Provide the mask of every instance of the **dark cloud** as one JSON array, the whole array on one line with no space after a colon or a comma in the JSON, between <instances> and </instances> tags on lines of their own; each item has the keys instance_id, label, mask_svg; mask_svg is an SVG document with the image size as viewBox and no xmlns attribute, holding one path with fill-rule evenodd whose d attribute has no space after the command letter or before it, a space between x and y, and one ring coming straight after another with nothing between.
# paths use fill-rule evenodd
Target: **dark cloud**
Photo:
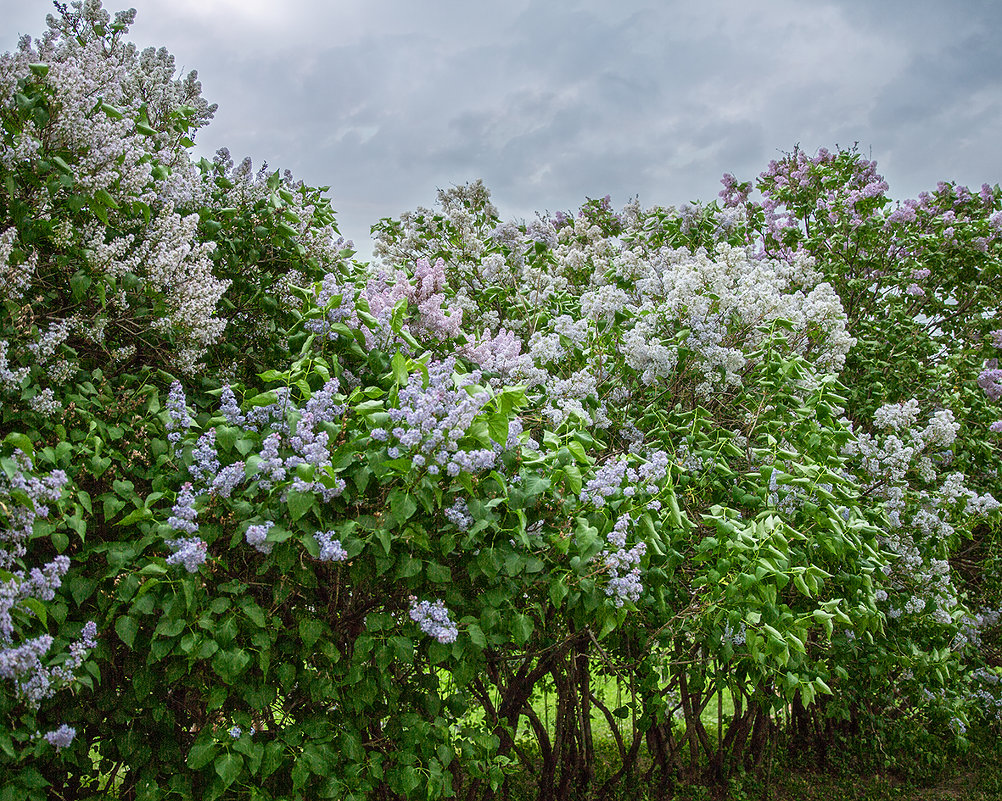
<instances>
[{"instance_id":1,"label":"dark cloud","mask_svg":"<svg viewBox=\"0 0 1002 801\"><path fill-rule=\"evenodd\" d=\"M715 197L723 171L751 179L784 149L859 144L878 161L897 198L915 194L945 178L976 184L1002 180L1002 159L994 146L1002 119L1002 54L991 39L1002 23L1002 4L989 0L950 5L930 0L831 0L808 5L793 0L751 5L745 0L706 0L700 3L525 0L417 3L407 0L355 0L334 4L311 0L176 0L132 0L140 11L131 36L139 45L164 45L176 55L179 67L198 69L207 99L220 104L215 121L198 138L200 151L210 155L218 146L291 171L311 184L330 185L342 230L367 250L368 226L380 218L433 201L435 190L483 176L504 215L530 217L535 209L572 209L585 199L610 193L618 206L637 193L643 203L665 205ZM41 33L50 6L42 0L0 0L6 47L14 47L18 32Z\"/></svg>"}]
</instances>

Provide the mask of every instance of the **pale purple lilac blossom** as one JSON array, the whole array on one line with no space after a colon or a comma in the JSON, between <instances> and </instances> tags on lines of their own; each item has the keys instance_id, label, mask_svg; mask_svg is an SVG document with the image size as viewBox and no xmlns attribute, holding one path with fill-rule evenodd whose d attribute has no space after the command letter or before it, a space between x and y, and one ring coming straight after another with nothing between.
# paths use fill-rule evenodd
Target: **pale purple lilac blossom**
<instances>
[{"instance_id":1,"label":"pale purple lilac blossom","mask_svg":"<svg viewBox=\"0 0 1002 801\"><path fill-rule=\"evenodd\" d=\"M458 626L450 619L449 612L442 600L431 602L425 600L418 602L415 598L411 603L409 614L412 620L417 623L421 631L445 645L456 641L458 634Z\"/></svg>"},{"instance_id":2,"label":"pale purple lilac blossom","mask_svg":"<svg viewBox=\"0 0 1002 801\"><path fill-rule=\"evenodd\" d=\"M207 556L207 543L196 537L190 538L180 538L166 541L166 545L172 550L172 554L166 558L166 563L170 565L180 564L190 573L196 573L200 565L205 563Z\"/></svg>"},{"instance_id":3,"label":"pale purple lilac blossom","mask_svg":"<svg viewBox=\"0 0 1002 801\"><path fill-rule=\"evenodd\" d=\"M336 531L327 531L325 532L316 532L314 536L320 546L320 552L318 557L321 561L338 562L346 560L348 555L340 540L335 538Z\"/></svg>"},{"instance_id":4,"label":"pale purple lilac blossom","mask_svg":"<svg viewBox=\"0 0 1002 801\"><path fill-rule=\"evenodd\" d=\"M267 521L263 524L253 524L248 527L245 533L245 539L247 543L263 554L268 554L272 551L274 544L266 541L268 532L274 525L274 521Z\"/></svg>"}]
</instances>

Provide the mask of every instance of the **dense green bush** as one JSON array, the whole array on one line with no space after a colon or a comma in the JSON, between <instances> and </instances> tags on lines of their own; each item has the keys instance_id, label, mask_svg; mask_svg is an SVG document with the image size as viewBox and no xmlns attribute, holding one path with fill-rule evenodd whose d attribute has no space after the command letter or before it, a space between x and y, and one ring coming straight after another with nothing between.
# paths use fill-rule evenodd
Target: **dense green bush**
<instances>
[{"instance_id":1,"label":"dense green bush","mask_svg":"<svg viewBox=\"0 0 1002 801\"><path fill-rule=\"evenodd\" d=\"M608 198L528 223L502 221L480 182L439 193L438 206L376 224L376 263L359 264L337 230L325 191L220 154L193 162L192 140L213 115L194 74L177 80L167 51L138 51L123 38L135 12L110 17L96 1L65 8L43 38L0 58L0 404L0 698L2 798L88 797L114 789L120 798L392 798L490 795L521 765L542 798L600 796L625 782L661 793L680 780L722 781L760 765L781 736L822 751L846 736L867 736L883 748L906 741L962 744L966 725L995 726L1001 702L990 640L1001 603L995 583L1000 395L999 189L949 186L892 208L883 179L855 150L791 152L750 185L725 176L721 205L612 210ZM597 769L611 746L619 760Z\"/></svg>"}]
</instances>

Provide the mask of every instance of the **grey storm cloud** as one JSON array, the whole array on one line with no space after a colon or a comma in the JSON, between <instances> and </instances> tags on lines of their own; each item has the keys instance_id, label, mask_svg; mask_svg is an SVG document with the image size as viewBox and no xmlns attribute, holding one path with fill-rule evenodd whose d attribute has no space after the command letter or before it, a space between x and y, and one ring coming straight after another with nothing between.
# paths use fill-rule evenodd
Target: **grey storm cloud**
<instances>
[{"instance_id":1,"label":"grey storm cloud","mask_svg":"<svg viewBox=\"0 0 1002 801\"><path fill-rule=\"evenodd\" d=\"M504 216L531 217L535 210L572 210L586 198L610 194L618 206L637 194L644 205L715 199L723 172L751 179L783 151L854 144L876 159L895 197L905 198L948 178L977 186L1000 181L1002 158L995 145L1002 123L1002 54L992 40L1002 21L1002 5L988 0L958 4L908 0L837 0L808 4L793 0L751 5L744 0L633 2L515 0L473 3L450 0L348 0L334 4L313 0L134 0L139 14L130 36L140 46L167 46L182 70L198 69L206 98L220 105L213 123L197 135L199 153L208 155L223 146L317 185L330 185L341 228L367 254L368 227L379 219L433 201L437 189L483 177ZM41 34L50 5L42 0L0 0L4 48L15 47L18 33Z\"/></svg>"}]
</instances>

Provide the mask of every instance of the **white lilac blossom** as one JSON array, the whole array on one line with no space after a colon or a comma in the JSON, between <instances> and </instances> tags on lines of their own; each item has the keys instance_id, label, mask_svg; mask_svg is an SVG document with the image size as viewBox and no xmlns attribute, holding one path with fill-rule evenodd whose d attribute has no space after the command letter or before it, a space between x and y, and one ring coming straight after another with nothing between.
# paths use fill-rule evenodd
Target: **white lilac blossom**
<instances>
[{"instance_id":1,"label":"white lilac blossom","mask_svg":"<svg viewBox=\"0 0 1002 801\"><path fill-rule=\"evenodd\" d=\"M20 301L31 286L37 266L37 253L33 253L18 264L10 263L18 231L13 226L0 234L0 299L6 299L14 301Z\"/></svg>"},{"instance_id":2,"label":"white lilac blossom","mask_svg":"<svg viewBox=\"0 0 1002 801\"><path fill-rule=\"evenodd\" d=\"M8 91L30 75L30 64L45 63L44 85L53 98L44 129L29 122L13 147L0 151L0 162L9 169L39 160L42 141L59 152L71 152L74 191L107 198L107 214L80 224L78 234L61 225L55 239L65 248L77 237L95 273L117 277L129 273L141 279L143 291L157 294L166 313L153 324L174 332L179 348L176 364L183 369L194 369L208 344L216 340L224 324L214 311L227 283L213 277L210 256L215 244L198 242L198 215L179 216L173 208L203 205L207 198L194 187L201 183L198 168L178 141L172 115L184 108L195 128L206 123L215 109L204 101L195 73L175 80L173 58L164 50L149 49L141 54L134 46L104 39L111 17L96 3L79 3L48 20L50 30L36 41L23 37L16 52L0 55L0 82ZM140 227L127 214L137 200L153 211ZM136 15L134 11L116 14L113 30L126 31ZM125 293L109 299L108 310L126 311ZM18 267L26 275L35 262L33 253ZM142 118L149 122L141 132L135 123ZM22 288L23 280L11 288L15 292Z\"/></svg>"},{"instance_id":3,"label":"white lilac blossom","mask_svg":"<svg viewBox=\"0 0 1002 801\"><path fill-rule=\"evenodd\" d=\"M945 625L952 623L951 613L960 603L950 570L946 544L959 525L967 525L966 518L995 511L1000 505L990 494L980 495L964 486L964 475L955 471L941 475L960 427L949 410L936 411L922 426L918 402L911 400L906 403L885 405L875 412L875 424L885 431L877 435L860 432L844 446L844 454L855 457L864 492L882 501L889 525L883 532L880 544L896 557L887 569L889 582L876 592L878 600L889 600L893 605L887 613L894 619L907 615L931 615L934 620ZM920 476L921 484L916 486L910 476L912 470Z\"/></svg>"},{"instance_id":4,"label":"white lilac blossom","mask_svg":"<svg viewBox=\"0 0 1002 801\"><path fill-rule=\"evenodd\" d=\"M456 641L458 634L458 628L449 616L449 612L442 600L431 602L425 600L418 602L415 598L411 603L409 614L412 620L417 623L421 631L445 645Z\"/></svg>"}]
</instances>

